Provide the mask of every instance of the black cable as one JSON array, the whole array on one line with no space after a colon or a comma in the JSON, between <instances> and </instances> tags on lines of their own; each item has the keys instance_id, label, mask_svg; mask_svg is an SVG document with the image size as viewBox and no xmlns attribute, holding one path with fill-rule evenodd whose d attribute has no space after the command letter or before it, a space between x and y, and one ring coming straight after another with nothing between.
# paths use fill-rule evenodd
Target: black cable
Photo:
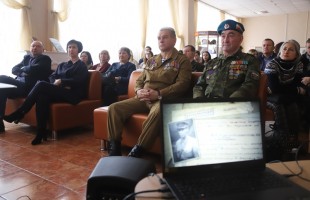
<instances>
[{"instance_id":1,"label":"black cable","mask_svg":"<svg viewBox=\"0 0 310 200\"><path fill-rule=\"evenodd\" d=\"M24 195L19 197L15 200L19 200L21 198L25 197L29 199L30 200L32 199L28 196L26 195Z\"/></svg>"},{"instance_id":2,"label":"black cable","mask_svg":"<svg viewBox=\"0 0 310 200\"><path fill-rule=\"evenodd\" d=\"M306 177L301 176L303 172L303 168L299 163L298 158L298 154L300 150L305 144L309 143L309 141L306 141L304 142L300 145L299 146L296 151L295 154L295 161L299 169L299 172L297 173L293 172L285 163L279 160L275 160L268 163L278 163L278 162L282 164L287 170L291 172L291 174L284 174L282 175L289 178L290 177L296 176L305 181L310 182L310 179L304 178Z\"/></svg>"},{"instance_id":3,"label":"black cable","mask_svg":"<svg viewBox=\"0 0 310 200\"><path fill-rule=\"evenodd\" d=\"M150 173L147 175L152 176L156 176L158 179L161 185L162 185L166 184L165 180L160 177L157 173Z\"/></svg>"}]
</instances>

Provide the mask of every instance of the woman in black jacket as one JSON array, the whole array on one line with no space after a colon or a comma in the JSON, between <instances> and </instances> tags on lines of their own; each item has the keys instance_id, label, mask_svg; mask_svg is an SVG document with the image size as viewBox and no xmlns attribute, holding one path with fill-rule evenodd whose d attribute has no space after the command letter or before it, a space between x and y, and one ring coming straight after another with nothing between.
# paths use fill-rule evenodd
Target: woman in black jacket
<instances>
[{"instance_id":1,"label":"woman in black jacket","mask_svg":"<svg viewBox=\"0 0 310 200\"><path fill-rule=\"evenodd\" d=\"M24 116L29 111L35 103L36 105L37 133L36 138L32 141L32 145L36 145L47 139L47 123L50 112L50 104L54 102L66 102L71 104L75 104L79 103L82 99L86 97L87 91L88 75L88 71L86 66L79 58L78 54L82 51L83 47L82 43L78 41L74 40L70 40L67 44L67 51L70 58L69 62L64 62L59 64L55 72L51 74L49 78L51 82L41 81L37 82L22 105L14 112L8 116L4 116L4 120L11 123L13 122L18 123Z\"/></svg>"}]
</instances>

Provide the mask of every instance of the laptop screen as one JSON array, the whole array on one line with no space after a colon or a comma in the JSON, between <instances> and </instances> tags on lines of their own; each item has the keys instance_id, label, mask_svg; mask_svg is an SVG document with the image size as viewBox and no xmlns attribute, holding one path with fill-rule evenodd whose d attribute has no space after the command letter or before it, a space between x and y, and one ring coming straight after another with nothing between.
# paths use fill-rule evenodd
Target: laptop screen
<instances>
[{"instance_id":1,"label":"laptop screen","mask_svg":"<svg viewBox=\"0 0 310 200\"><path fill-rule=\"evenodd\" d=\"M185 168L193 166L217 165L223 163L231 163L258 160L263 160L262 133L262 127L259 100L229 100L207 100L208 102L200 100L188 100L180 102L162 102L161 108L162 113L163 149L163 161L164 167L163 171L165 172L179 168Z\"/></svg>"}]
</instances>

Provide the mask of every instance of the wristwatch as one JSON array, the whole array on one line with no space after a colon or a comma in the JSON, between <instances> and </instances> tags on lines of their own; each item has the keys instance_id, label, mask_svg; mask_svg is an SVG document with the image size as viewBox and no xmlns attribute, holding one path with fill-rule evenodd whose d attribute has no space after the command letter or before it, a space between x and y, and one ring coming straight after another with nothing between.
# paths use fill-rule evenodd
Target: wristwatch
<instances>
[{"instance_id":1,"label":"wristwatch","mask_svg":"<svg viewBox=\"0 0 310 200\"><path fill-rule=\"evenodd\" d=\"M162 98L161 93L160 95L160 90L157 90L158 94L158 100L161 100Z\"/></svg>"}]
</instances>

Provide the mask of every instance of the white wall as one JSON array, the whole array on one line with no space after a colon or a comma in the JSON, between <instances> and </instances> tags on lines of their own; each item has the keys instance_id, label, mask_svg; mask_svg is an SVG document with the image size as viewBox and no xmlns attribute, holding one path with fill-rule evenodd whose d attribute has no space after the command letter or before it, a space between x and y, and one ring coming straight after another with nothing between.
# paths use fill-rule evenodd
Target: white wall
<instances>
[{"instance_id":1,"label":"white wall","mask_svg":"<svg viewBox=\"0 0 310 200\"><path fill-rule=\"evenodd\" d=\"M310 12L304 12L302 13L298 13L282 15L271 16L250 18L243 18L241 22L245 25L244 40L242 46L244 47L244 51L247 52L250 48L254 48L261 45L262 41L266 38L270 38L274 40L275 44L279 42L284 41L290 39L294 39L300 43L301 47L305 47L306 40L310 37Z\"/></svg>"}]
</instances>

